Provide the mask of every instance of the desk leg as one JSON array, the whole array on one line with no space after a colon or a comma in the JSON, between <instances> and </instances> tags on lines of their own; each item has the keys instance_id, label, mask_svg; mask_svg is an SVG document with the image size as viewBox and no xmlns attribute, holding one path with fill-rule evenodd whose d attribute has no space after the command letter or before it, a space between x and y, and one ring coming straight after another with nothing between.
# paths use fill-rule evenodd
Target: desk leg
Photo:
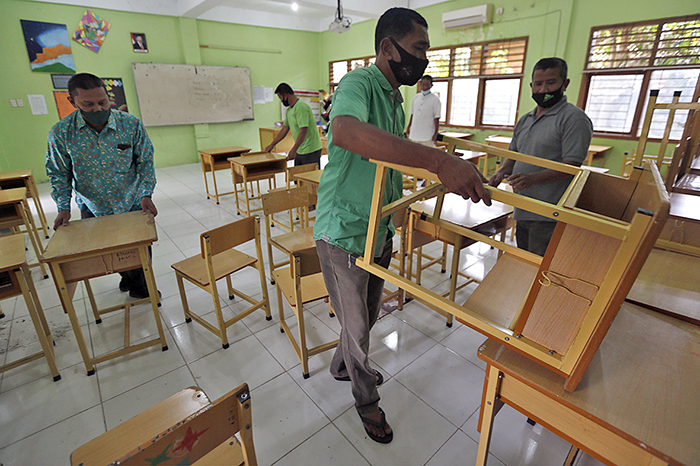
<instances>
[{"instance_id":1,"label":"desk leg","mask_svg":"<svg viewBox=\"0 0 700 466\"><path fill-rule=\"evenodd\" d=\"M24 199L21 204L21 211L24 223L31 241L44 278L48 278L48 274L46 266L40 259L44 251L35 225L26 199Z\"/></svg>"},{"instance_id":2,"label":"desk leg","mask_svg":"<svg viewBox=\"0 0 700 466\"><path fill-rule=\"evenodd\" d=\"M247 190L244 190L246 210L244 215L249 216L250 214L250 198L249 194ZM243 169L243 175L242 173L244 187L248 187L247 173L247 169L245 166ZM251 189L253 189L253 186L251 182ZM254 192L253 190L253 194L254 196Z\"/></svg>"},{"instance_id":3,"label":"desk leg","mask_svg":"<svg viewBox=\"0 0 700 466\"><path fill-rule=\"evenodd\" d=\"M204 179L205 185L205 191L207 195L207 199L210 199L210 195L208 186L208 182L206 174L207 173L206 164L202 156L200 154L200 161Z\"/></svg>"},{"instance_id":4,"label":"desk leg","mask_svg":"<svg viewBox=\"0 0 700 466\"><path fill-rule=\"evenodd\" d=\"M215 168L215 164L214 160L212 160L210 165L212 176L215 194L214 197L215 199L217 204L219 204L219 200L218 189L216 181Z\"/></svg>"},{"instance_id":5,"label":"desk leg","mask_svg":"<svg viewBox=\"0 0 700 466\"><path fill-rule=\"evenodd\" d=\"M54 382L61 379L56 363L52 337L42 309L38 301L29 269L25 264L16 275L38 338L42 347L44 357L45 357L52 373Z\"/></svg>"},{"instance_id":6,"label":"desk leg","mask_svg":"<svg viewBox=\"0 0 700 466\"><path fill-rule=\"evenodd\" d=\"M146 280L152 307L157 327L162 348L162 352L168 350L167 342L164 333L160 316L158 310L159 297L157 288L153 274L151 264L151 260L147 250L147 246L140 246L139 250L142 266Z\"/></svg>"},{"instance_id":7,"label":"desk leg","mask_svg":"<svg viewBox=\"0 0 700 466\"><path fill-rule=\"evenodd\" d=\"M60 264L56 263L50 263L52 274L64 309L68 315L75 334L76 339L85 365L88 376L94 375L95 371L93 363L88 351L86 343L77 317L76 312L63 275L60 269Z\"/></svg>"},{"instance_id":8,"label":"desk leg","mask_svg":"<svg viewBox=\"0 0 700 466\"><path fill-rule=\"evenodd\" d=\"M27 188L31 196L34 200L35 206L37 210L37 214L41 223L45 238L49 239L48 230L48 223L40 201L38 191L32 175L30 175L26 182Z\"/></svg>"},{"instance_id":9,"label":"desk leg","mask_svg":"<svg viewBox=\"0 0 700 466\"><path fill-rule=\"evenodd\" d=\"M480 438L477 456L476 466L485 466L487 461L488 453L492 430L494 417L494 408L497 401L500 372L496 367L490 365L487 367L484 391L484 395L482 399L480 418Z\"/></svg>"}]
</instances>

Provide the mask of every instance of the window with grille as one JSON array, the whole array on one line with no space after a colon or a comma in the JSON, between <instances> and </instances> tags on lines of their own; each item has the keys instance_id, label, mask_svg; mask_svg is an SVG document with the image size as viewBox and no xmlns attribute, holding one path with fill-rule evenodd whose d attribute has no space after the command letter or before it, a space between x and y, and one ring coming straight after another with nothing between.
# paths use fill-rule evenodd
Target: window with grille
<instances>
[{"instance_id":1,"label":"window with grille","mask_svg":"<svg viewBox=\"0 0 700 466\"><path fill-rule=\"evenodd\" d=\"M478 127L511 127L515 125L527 45L527 37L504 40L483 42L431 49L426 53L430 62L424 74L432 75L434 81L433 92L441 99L442 107L441 124L449 126ZM329 63L330 86L333 91L344 74L358 67L367 66L374 62L374 57L359 58Z\"/></svg>"},{"instance_id":2,"label":"window with grille","mask_svg":"<svg viewBox=\"0 0 700 466\"><path fill-rule=\"evenodd\" d=\"M597 27L592 27L579 102L593 122L595 133L636 139L640 134L650 90L660 89L658 102L670 102L674 91L681 91L681 102L691 102L700 92L700 14L684 17ZM649 134L650 139L662 137L668 112L659 110L654 113ZM688 112L676 111L671 133L671 139L680 139Z\"/></svg>"}]
</instances>

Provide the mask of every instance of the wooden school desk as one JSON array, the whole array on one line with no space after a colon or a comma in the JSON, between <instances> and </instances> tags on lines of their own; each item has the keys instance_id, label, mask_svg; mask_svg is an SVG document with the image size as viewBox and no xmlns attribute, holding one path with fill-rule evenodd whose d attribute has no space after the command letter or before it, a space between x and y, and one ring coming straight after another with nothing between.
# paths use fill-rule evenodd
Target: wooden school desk
<instances>
[{"instance_id":1,"label":"wooden school desk","mask_svg":"<svg viewBox=\"0 0 700 466\"><path fill-rule=\"evenodd\" d=\"M31 197L34 201L35 206L45 237L48 238L48 226L46 217L41 204L38 192L33 176L33 171L30 169L26 169L22 170L16 170L0 172L0 189L10 189L20 187L27 187L27 197Z\"/></svg>"},{"instance_id":2,"label":"wooden school desk","mask_svg":"<svg viewBox=\"0 0 700 466\"><path fill-rule=\"evenodd\" d=\"M251 150L248 148L237 146L203 150L198 150L205 183L205 189L208 199L212 196L219 205L219 197L233 193L233 191L219 194L216 181L215 170L230 169L229 158L239 156ZM214 188L214 194L210 193L209 191L206 173L211 171ZM237 189L235 179L234 181L234 191Z\"/></svg>"},{"instance_id":3,"label":"wooden school desk","mask_svg":"<svg viewBox=\"0 0 700 466\"><path fill-rule=\"evenodd\" d=\"M237 213L248 216L253 211L261 210L261 208L251 210L250 201L260 198L260 192L257 196L249 194L248 185L249 182L258 181L266 179L271 184L270 190L273 184L276 189L276 184L275 175L279 173L284 173L287 165L287 161L285 156L277 153L258 152L236 157L228 158L233 178L235 183L239 176L243 185L243 190L245 205L245 211L240 206L238 196L238 191L235 191Z\"/></svg>"},{"instance_id":4,"label":"wooden school desk","mask_svg":"<svg viewBox=\"0 0 700 466\"><path fill-rule=\"evenodd\" d=\"M144 272L150 297L156 297L158 293L147 247L157 240L154 217L150 214L144 215L140 210L123 214L103 216L70 222L67 226L60 227L54 234L47 247L42 260L50 265L56 287L64 309L70 319L88 375L94 375L94 364L159 344L164 351L168 349L157 307L158 298L146 298L106 309L98 310L88 279L142 267ZM97 323L101 322L100 315L125 308L125 343L124 348L96 357L90 356L72 301L73 294L79 281L84 281ZM146 302L151 303L159 337L134 345L130 344L130 306Z\"/></svg>"},{"instance_id":5,"label":"wooden school desk","mask_svg":"<svg viewBox=\"0 0 700 466\"><path fill-rule=\"evenodd\" d=\"M11 228L17 228L22 225L27 229L24 233L28 235L37 258L40 258L43 252L43 247L31 214L27 201L27 188L23 187L4 190L0 190L0 229ZM48 278L48 274L45 264L38 262L33 264L29 264L30 267L40 267L44 278Z\"/></svg>"},{"instance_id":6,"label":"wooden school desk","mask_svg":"<svg viewBox=\"0 0 700 466\"><path fill-rule=\"evenodd\" d=\"M480 438L477 465L484 465L488 452L494 415L502 403L508 404L595 458L608 464L635 465L697 464L700 457L700 403L695 395L700 391L700 327L628 303L624 303L576 390L572 392L565 391L563 378L492 340L486 340L477 354L487 365L480 415Z\"/></svg>"},{"instance_id":7,"label":"wooden school desk","mask_svg":"<svg viewBox=\"0 0 700 466\"><path fill-rule=\"evenodd\" d=\"M0 374L45 356L55 382L62 378L58 371L54 352L52 336L46 319L39 301L38 297L25 256L25 245L23 236L17 235L0 237L0 300L22 294L24 299L42 349L43 350L13 362L0 366Z\"/></svg>"},{"instance_id":8,"label":"wooden school desk","mask_svg":"<svg viewBox=\"0 0 700 466\"><path fill-rule=\"evenodd\" d=\"M320 183L320 179L323 172L323 168L319 170L316 170L302 173L295 175L296 180L298 181L300 186L304 186L306 185L310 186L311 194L316 195L318 187Z\"/></svg>"}]
</instances>

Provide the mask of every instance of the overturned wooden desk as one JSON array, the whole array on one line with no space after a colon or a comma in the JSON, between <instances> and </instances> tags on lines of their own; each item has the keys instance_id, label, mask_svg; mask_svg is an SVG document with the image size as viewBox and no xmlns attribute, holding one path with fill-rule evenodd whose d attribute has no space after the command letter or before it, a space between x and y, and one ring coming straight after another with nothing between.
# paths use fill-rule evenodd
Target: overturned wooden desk
<instances>
[{"instance_id":1,"label":"overturned wooden desk","mask_svg":"<svg viewBox=\"0 0 700 466\"><path fill-rule=\"evenodd\" d=\"M229 158L239 156L250 151L249 147L232 146L222 148L199 150L200 161L205 183L205 189L208 199L212 196L219 205L219 197L232 193L237 189L235 179L234 182L234 191L219 194L216 179L215 171L225 169L229 169L230 165L228 161ZM211 172L214 186L214 194L210 193L207 178L207 172Z\"/></svg>"},{"instance_id":2,"label":"overturned wooden desk","mask_svg":"<svg viewBox=\"0 0 700 466\"><path fill-rule=\"evenodd\" d=\"M431 172L375 161L377 168L364 257L356 259L357 265L422 299L436 309L452 314L468 326L524 354L565 378L566 390L575 389L644 263L668 216L669 200L657 167L651 164L635 168L629 180L476 143L458 140L459 147L481 151L573 175L573 180L557 204L551 204L487 186L491 199L559 221L544 258L441 219L441 207L425 219L440 227L501 249L504 253L464 305L455 303L367 260L373 256L381 219L401 210L415 201L434 195L443 187ZM437 182L410 195L382 207L382 200L389 169L395 169Z\"/></svg>"},{"instance_id":3,"label":"overturned wooden desk","mask_svg":"<svg viewBox=\"0 0 700 466\"><path fill-rule=\"evenodd\" d=\"M158 293L147 247L157 240L154 217L149 213L145 215L140 211L126 213L72 221L55 232L47 247L42 260L50 265L56 287L64 309L69 316L88 375L94 375L94 364L108 360L159 344L164 352L168 349L158 309ZM72 301L76 286L80 280L84 282L97 323L101 322L101 315L121 309L125 309L125 341L124 348L96 357L90 356ZM146 298L105 309L98 310L88 279L138 268L143 268L150 298ZM151 303L159 337L134 345L130 344L130 310L131 306L147 302Z\"/></svg>"},{"instance_id":4,"label":"overturned wooden desk","mask_svg":"<svg viewBox=\"0 0 700 466\"><path fill-rule=\"evenodd\" d=\"M700 391L700 327L625 302L594 357L577 390L572 393L565 391L561 378L530 360L493 340L489 340L480 347L478 355L487 365L479 423L481 433L477 465L486 464L494 416L502 403L508 404L595 458L608 464L633 465L697 464L700 453L698 434L700 430L700 406L695 395Z\"/></svg>"},{"instance_id":5,"label":"overturned wooden desk","mask_svg":"<svg viewBox=\"0 0 700 466\"><path fill-rule=\"evenodd\" d=\"M45 356L55 382L62 378L58 371L54 352L52 336L37 294L25 256L25 243L22 235L0 237L0 300L15 296L22 295L24 299L42 349L43 350L13 362L0 366L0 373L10 370Z\"/></svg>"}]
</instances>

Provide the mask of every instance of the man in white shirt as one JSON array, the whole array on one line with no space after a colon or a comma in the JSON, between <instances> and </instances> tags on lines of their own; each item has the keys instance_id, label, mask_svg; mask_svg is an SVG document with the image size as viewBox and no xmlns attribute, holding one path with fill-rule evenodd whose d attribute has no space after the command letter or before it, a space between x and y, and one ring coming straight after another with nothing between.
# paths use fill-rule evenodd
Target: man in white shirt
<instances>
[{"instance_id":1,"label":"man in white shirt","mask_svg":"<svg viewBox=\"0 0 700 466\"><path fill-rule=\"evenodd\" d=\"M441 113L441 103L439 97L430 91L433 85L433 77L426 75L421 78L420 84L421 90L413 99L409 113L411 114L410 120L405 134L410 140L430 147L434 146L438 135L439 121Z\"/></svg>"}]
</instances>

